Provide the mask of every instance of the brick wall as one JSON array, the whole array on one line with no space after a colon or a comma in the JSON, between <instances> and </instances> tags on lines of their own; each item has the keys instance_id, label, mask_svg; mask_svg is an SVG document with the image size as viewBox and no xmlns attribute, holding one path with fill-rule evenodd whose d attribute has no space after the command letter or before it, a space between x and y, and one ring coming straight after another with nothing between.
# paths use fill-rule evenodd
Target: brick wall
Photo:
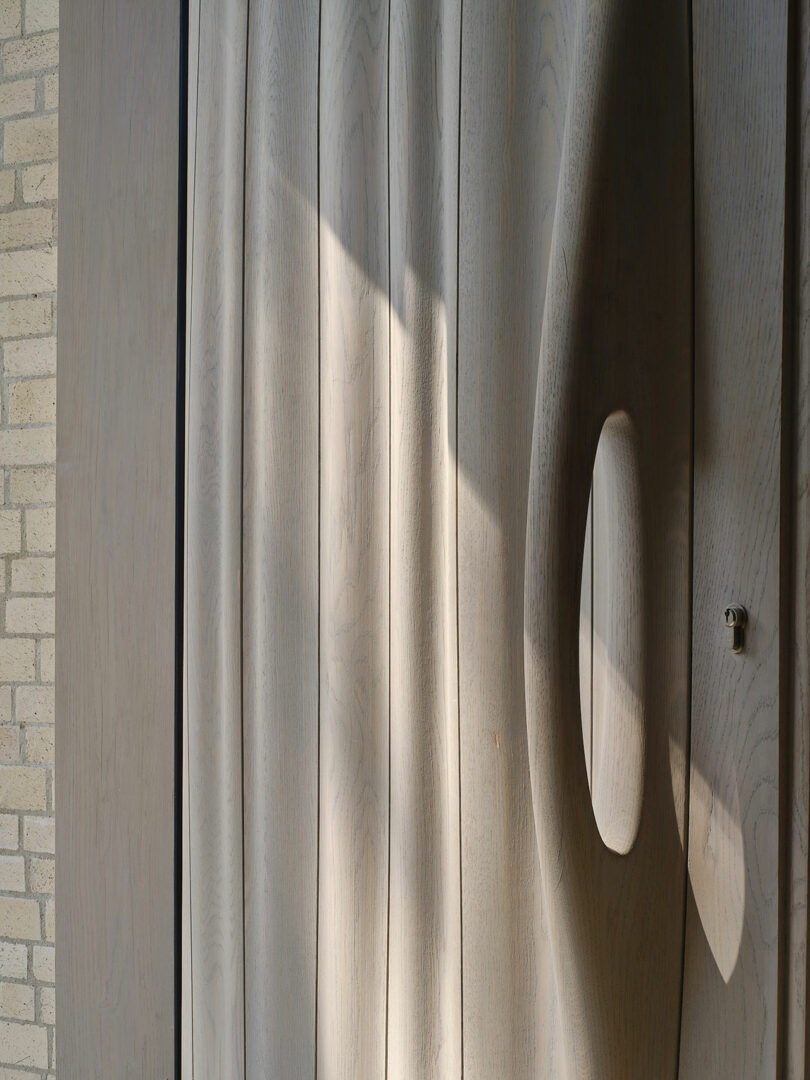
<instances>
[{"instance_id":1,"label":"brick wall","mask_svg":"<svg viewBox=\"0 0 810 1080\"><path fill-rule=\"evenodd\" d=\"M58 0L0 0L0 479L0 841L0 1080L29 1080L55 1076L54 1001L54 870L53 769L55 344L58 46Z\"/></svg>"}]
</instances>

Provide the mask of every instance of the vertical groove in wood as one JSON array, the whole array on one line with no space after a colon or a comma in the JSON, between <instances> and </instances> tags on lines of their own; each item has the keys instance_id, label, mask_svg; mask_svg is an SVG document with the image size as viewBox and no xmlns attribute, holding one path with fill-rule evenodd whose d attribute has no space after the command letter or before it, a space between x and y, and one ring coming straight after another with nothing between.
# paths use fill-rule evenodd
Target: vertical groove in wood
<instances>
[{"instance_id":1,"label":"vertical groove in wood","mask_svg":"<svg viewBox=\"0 0 810 1080\"><path fill-rule=\"evenodd\" d=\"M461 1070L460 838L459 834L455 528L455 409L458 108L460 28L460 0L392 0L390 55L391 343L391 834L388 1035L388 1076L393 1080L458 1080Z\"/></svg>"},{"instance_id":2,"label":"vertical groove in wood","mask_svg":"<svg viewBox=\"0 0 810 1080\"><path fill-rule=\"evenodd\" d=\"M61 8L60 205L57 466L56 712L59 773L56 844L59 869L59 947L56 951L60 1075L67 1078L115 1076L127 1080L175 1075L175 860L173 819L175 796L175 617L176 429L180 15L178 5L129 0L87 0Z\"/></svg>"},{"instance_id":3,"label":"vertical groove in wood","mask_svg":"<svg viewBox=\"0 0 810 1080\"><path fill-rule=\"evenodd\" d=\"M694 1080L715 1074L763 1080L777 1075L779 913L779 710L786 688L779 685L780 431L784 268L787 0L742 3L694 3L695 251L695 324L694 629L688 907L681 1060L681 1080ZM724 608L735 601L749 610L744 652L733 654L723 619Z\"/></svg>"},{"instance_id":4,"label":"vertical groove in wood","mask_svg":"<svg viewBox=\"0 0 810 1080\"><path fill-rule=\"evenodd\" d=\"M463 986L464 1075L471 1080L524 1080L528 1076L558 1075L555 1054L555 994L541 901L527 754L523 672L523 590L528 471L537 362L567 94L574 4L490 3L466 0L463 10L459 300L458 517L461 772L462 776Z\"/></svg>"},{"instance_id":5,"label":"vertical groove in wood","mask_svg":"<svg viewBox=\"0 0 810 1080\"><path fill-rule=\"evenodd\" d=\"M789 643L780 646L791 651L788 722L785 749L788 785L787 818L788 837L785 890L785 923L783 988L784 1080L805 1080L810 1062L807 1004L808 982L808 830L810 823L810 734L808 722L810 715L810 3L806 0L796 0L790 21L791 39L788 43L788 63L793 69L788 84L794 97L788 108L789 125L788 182L792 189L793 207L787 223L795 232L786 236L793 262L787 280L793 371L791 393L784 399L792 422L792 476L788 496L792 512L789 593L783 600L790 610Z\"/></svg>"},{"instance_id":6,"label":"vertical groove in wood","mask_svg":"<svg viewBox=\"0 0 810 1080\"><path fill-rule=\"evenodd\" d=\"M186 563L186 707L188 711L190 911L195 1080L244 1077L244 976L243 941L241 630L243 221L245 76L247 0L228 0L204 7L200 26L199 103L196 118L196 160L189 320Z\"/></svg>"},{"instance_id":7,"label":"vertical groove in wood","mask_svg":"<svg viewBox=\"0 0 810 1080\"><path fill-rule=\"evenodd\" d=\"M250 0L246 137L243 580L243 635L246 1073L249 1080L268 1075L314 1077L318 834L318 237L317 156L319 0Z\"/></svg>"},{"instance_id":8,"label":"vertical groove in wood","mask_svg":"<svg viewBox=\"0 0 810 1080\"><path fill-rule=\"evenodd\" d=\"M323 1080L380 1079L385 1075L386 957L389 799L388 782L389 716L389 566L387 537L389 525L389 400L387 60L388 5L364 0L323 0L320 97L321 479L321 607L320 864L317 1069Z\"/></svg>"}]
</instances>

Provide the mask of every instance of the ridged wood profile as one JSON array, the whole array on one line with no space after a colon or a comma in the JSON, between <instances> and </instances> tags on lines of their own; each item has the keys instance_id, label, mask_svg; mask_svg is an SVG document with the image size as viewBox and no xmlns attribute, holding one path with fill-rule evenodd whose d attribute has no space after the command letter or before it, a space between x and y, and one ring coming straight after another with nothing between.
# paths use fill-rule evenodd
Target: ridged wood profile
<instances>
[{"instance_id":1,"label":"ridged wood profile","mask_svg":"<svg viewBox=\"0 0 810 1080\"><path fill-rule=\"evenodd\" d=\"M638 2L489 5L478 0L250 1L229 0L213 11L200 5L194 141L187 538L189 967L194 1075L265 1076L475 1078L675 1076L682 958L687 675L691 308L689 67L686 5L650 9ZM597 444L605 420L603 488L597 463L593 531L593 692L594 800L623 859L602 844L594 817L580 732L577 641L585 518ZM669 598L667 641L652 633L662 592Z\"/></svg>"}]
</instances>

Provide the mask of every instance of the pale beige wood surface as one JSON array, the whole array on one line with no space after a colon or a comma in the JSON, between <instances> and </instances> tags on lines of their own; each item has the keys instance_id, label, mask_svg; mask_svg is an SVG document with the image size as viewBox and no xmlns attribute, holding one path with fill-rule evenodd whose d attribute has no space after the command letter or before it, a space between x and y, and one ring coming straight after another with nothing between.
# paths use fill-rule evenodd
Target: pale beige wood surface
<instances>
[{"instance_id":1,"label":"pale beige wood surface","mask_svg":"<svg viewBox=\"0 0 810 1080\"><path fill-rule=\"evenodd\" d=\"M465 0L462 33L458 412L458 512L464 1077L468 1080L524 1080L529 1076L558 1076L554 982L540 891L540 871L533 825L526 736L523 671L523 563L534 391L568 87L574 4L493 3Z\"/></svg>"},{"instance_id":2,"label":"pale beige wood surface","mask_svg":"<svg viewBox=\"0 0 810 1080\"><path fill-rule=\"evenodd\" d=\"M625 413L617 412L608 418L600 435L594 466L592 486L593 525L592 702L591 792L595 818L604 844L619 854L627 854L636 838L642 808L645 749L645 708L650 693L644 685L645 643L642 589L646 580L639 447L634 427Z\"/></svg>"},{"instance_id":3,"label":"pale beige wood surface","mask_svg":"<svg viewBox=\"0 0 810 1080\"><path fill-rule=\"evenodd\" d=\"M593 674L593 623L592 619L593 601L594 540L593 535L593 485L592 485L588 508L583 556L581 593L580 600L579 653L580 704L583 744L589 788L591 788L593 742L592 744Z\"/></svg>"},{"instance_id":4,"label":"pale beige wood surface","mask_svg":"<svg viewBox=\"0 0 810 1080\"><path fill-rule=\"evenodd\" d=\"M446 1080L461 1076L461 933L456 566L456 361L458 114L461 3L457 0L391 0L390 81L390 170L391 468L390 665L391 681L390 894L387 1015L388 1035L387 1076L394 1080Z\"/></svg>"},{"instance_id":5,"label":"pale beige wood surface","mask_svg":"<svg viewBox=\"0 0 810 1080\"><path fill-rule=\"evenodd\" d=\"M587 3L580 6L541 345L529 495L525 630L528 727L535 819L563 1039L559 1075L617 1080L673 1076L677 1061L685 871L682 845L688 676L690 388L690 120L687 9L629 3ZM627 616L641 619L645 748L642 815L633 849L621 858L606 849L598 833L589 796L578 707L578 631L582 552L596 443L605 417L618 410L626 411L638 448L643 579L639 604ZM662 596L666 605L666 634L659 634ZM607 652L607 660L622 672L622 659ZM598 545L599 520L594 510L594 538Z\"/></svg>"},{"instance_id":6,"label":"pale beige wood surface","mask_svg":"<svg viewBox=\"0 0 810 1080\"><path fill-rule=\"evenodd\" d=\"M194 163L188 330L185 588L185 704L189 718L187 725L190 910L192 1061L194 1080L237 1080L244 1076L244 1001L242 829L242 635L241 590L242 568L242 436L243 180L247 0L227 0L200 9Z\"/></svg>"},{"instance_id":7,"label":"pale beige wood surface","mask_svg":"<svg viewBox=\"0 0 810 1080\"><path fill-rule=\"evenodd\" d=\"M315 1021L318 833L318 536L319 412L317 151L318 147L318 0L277 3L272 0L251 0L248 26L245 227L243 497L243 690L246 1076L251 1080L267 1077L314 1077L315 1067Z\"/></svg>"},{"instance_id":8,"label":"pale beige wood surface","mask_svg":"<svg viewBox=\"0 0 810 1080\"><path fill-rule=\"evenodd\" d=\"M779 726L780 698L787 688L779 685L780 440L784 249L787 2L775 0L767 4L699 2L694 7L695 236L695 404L693 673L688 906L680 1077L687 1080L716 1076L763 1080L776 1077L779 938ZM724 608L735 601L749 611L744 652L735 655L723 617Z\"/></svg>"},{"instance_id":9,"label":"pale beige wood surface","mask_svg":"<svg viewBox=\"0 0 810 1080\"><path fill-rule=\"evenodd\" d=\"M320 291L321 317L320 652L321 664L319 917L317 1075L345 1080L360 1076L376 1080L385 1074L389 816L389 461L388 166L388 5L361 0L323 0L321 14L320 106Z\"/></svg>"},{"instance_id":10,"label":"pale beige wood surface","mask_svg":"<svg viewBox=\"0 0 810 1080\"><path fill-rule=\"evenodd\" d=\"M59 322L57 534L60 554L57 567L56 699L59 778L56 839L59 882L57 985L59 1075L67 1080L112 1077L134 1080L175 1075L175 848L172 822L175 804L175 504L180 22L178 5L88 0L63 6L60 16L61 40Z\"/></svg>"}]
</instances>

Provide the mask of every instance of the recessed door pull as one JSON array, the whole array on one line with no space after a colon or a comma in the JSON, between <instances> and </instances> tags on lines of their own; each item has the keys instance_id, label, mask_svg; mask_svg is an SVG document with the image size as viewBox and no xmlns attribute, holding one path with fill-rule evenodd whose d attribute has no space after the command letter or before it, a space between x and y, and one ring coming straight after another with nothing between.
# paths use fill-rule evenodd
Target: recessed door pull
<instances>
[{"instance_id":1,"label":"recessed door pull","mask_svg":"<svg viewBox=\"0 0 810 1080\"><path fill-rule=\"evenodd\" d=\"M747 621L747 614L746 609L741 605L734 604L727 606L724 612L725 625L732 630L732 649L735 653L739 653L743 650L744 644L744 631Z\"/></svg>"}]
</instances>

